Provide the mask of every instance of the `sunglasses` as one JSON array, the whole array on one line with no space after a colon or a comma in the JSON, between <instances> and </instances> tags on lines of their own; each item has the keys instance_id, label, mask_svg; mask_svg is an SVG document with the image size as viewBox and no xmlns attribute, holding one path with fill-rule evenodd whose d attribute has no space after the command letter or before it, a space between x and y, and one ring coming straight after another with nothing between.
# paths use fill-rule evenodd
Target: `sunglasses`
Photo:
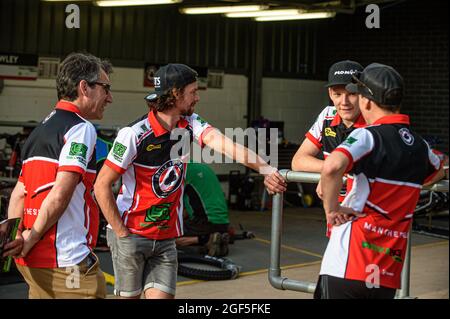
<instances>
[{"instance_id":1,"label":"sunglasses","mask_svg":"<svg viewBox=\"0 0 450 319\"><path fill-rule=\"evenodd\" d=\"M358 78L361 76L361 72L356 72L356 73L352 75L352 82L367 89L369 93L373 96L374 96L374 94L372 90L364 83Z\"/></svg>"},{"instance_id":2,"label":"sunglasses","mask_svg":"<svg viewBox=\"0 0 450 319\"><path fill-rule=\"evenodd\" d=\"M106 94L109 94L111 91L111 85L106 83L100 82L92 82L88 84L93 85L98 85L102 86Z\"/></svg>"}]
</instances>

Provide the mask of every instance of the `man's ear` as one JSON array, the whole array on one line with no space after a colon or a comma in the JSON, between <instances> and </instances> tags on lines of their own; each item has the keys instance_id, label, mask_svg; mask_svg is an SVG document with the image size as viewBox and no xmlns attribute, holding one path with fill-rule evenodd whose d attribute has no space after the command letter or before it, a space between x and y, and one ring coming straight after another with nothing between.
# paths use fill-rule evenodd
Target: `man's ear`
<instances>
[{"instance_id":1,"label":"man's ear","mask_svg":"<svg viewBox=\"0 0 450 319\"><path fill-rule=\"evenodd\" d=\"M86 96L88 93L88 87L89 85L87 81L85 80L81 80L79 83L77 88L78 92L78 96Z\"/></svg>"},{"instance_id":2,"label":"man's ear","mask_svg":"<svg viewBox=\"0 0 450 319\"><path fill-rule=\"evenodd\" d=\"M369 111L371 108L371 101L365 97L361 95L359 95L359 105L360 109L363 109Z\"/></svg>"},{"instance_id":3,"label":"man's ear","mask_svg":"<svg viewBox=\"0 0 450 319\"><path fill-rule=\"evenodd\" d=\"M172 93L173 95L177 100L180 96L180 91L176 88L172 88Z\"/></svg>"},{"instance_id":4,"label":"man's ear","mask_svg":"<svg viewBox=\"0 0 450 319\"><path fill-rule=\"evenodd\" d=\"M328 87L328 93L330 100L332 97L332 91L331 87Z\"/></svg>"}]
</instances>

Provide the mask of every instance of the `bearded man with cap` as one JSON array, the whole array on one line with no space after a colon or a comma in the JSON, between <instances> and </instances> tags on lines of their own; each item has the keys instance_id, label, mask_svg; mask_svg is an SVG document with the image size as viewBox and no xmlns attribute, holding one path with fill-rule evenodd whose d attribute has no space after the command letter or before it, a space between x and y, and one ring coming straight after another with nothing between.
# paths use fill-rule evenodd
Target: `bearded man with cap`
<instances>
[{"instance_id":1,"label":"bearded man with cap","mask_svg":"<svg viewBox=\"0 0 450 319\"><path fill-rule=\"evenodd\" d=\"M197 72L183 64L168 64L157 71L154 77L155 91L145 98L150 108L149 112L128 126L120 130L105 164L100 172L94 187L97 200L109 224L107 232L108 244L111 250L115 276L115 295L124 298L139 298L143 291L146 298L173 298L175 294L177 275L177 251L174 239L183 236L183 189L185 181L188 152L183 149L179 150L180 141L179 132L187 133L189 140L195 140L202 146L207 145L212 149L228 156L265 175L264 181L269 193L282 192L286 190L285 181L277 171L253 152L227 138L193 111L195 106L199 101L197 77ZM122 188L116 203L110 186L122 176Z\"/></svg>"},{"instance_id":2,"label":"bearded man with cap","mask_svg":"<svg viewBox=\"0 0 450 319\"><path fill-rule=\"evenodd\" d=\"M296 153L292 161L292 170L299 171L315 172L320 173L322 169L324 160L318 157L321 152L325 158L340 144L344 141L351 132L356 128L365 126L365 122L360 113L357 95L346 90L345 86L351 82L352 75L363 70L363 68L358 62L347 60L334 63L329 70L327 87L329 97L333 104L324 108L310 129L306 134L306 137ZM349 177L347 187L342 188L340 200L344 199L347 189L350 190L352 181ZM319 182L317 189L317 193L320 198L322 197L322 187L323 183ZM329 236L331 229L331 225L327 225L327 236Z\"/></svg>"},{"instance_id":3,"label":"bearded man with cap","mask_svg":"<svg viewBox=\"0 0 450 319\"><path fill-rule=\"evenodd\" d=\"M362 298L367 299L394 298L396 291L401 285L401 276L413 214L418 200L421 188L424 183L433 183L444 176L440 160L430 149L424 140L410 129L409 116L399 113L403 96L403 80L400 74L390 66L374 63L366 67L363 72L353 75L353 82L345 87L347 91L359 95L359 107L368 126L354 130L344 142L336 148L324 162L321 177L322 182L328 186L323 189L323 201L328 222L334 226L321 266L319 282L316 289L315 298L328 299L339 299ZM348 172L354 174L354 181L352 189L343 202L339 204L338 197L343 175Z\"/></svg>"}]
</instances>

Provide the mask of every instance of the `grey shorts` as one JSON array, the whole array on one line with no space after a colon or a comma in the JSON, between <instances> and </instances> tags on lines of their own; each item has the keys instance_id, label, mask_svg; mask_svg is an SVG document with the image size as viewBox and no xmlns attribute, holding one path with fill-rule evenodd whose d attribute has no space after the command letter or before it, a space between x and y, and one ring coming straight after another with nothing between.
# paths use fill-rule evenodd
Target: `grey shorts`
<instances>
[{"instance_id":1,"label":"grey shorts","mask_svg":"<svg viewBox=\"0 0 450 319\"><path fill-rule=\"evenodd\" d=\"M138 296L144 291L151 288L155 288L168 294L175 295L176 287L178 262L177 261L177 252L175 243L175 239L159 240L153 240L135 234L131 234L124 238L118 238L111 229L107 229L107 241L111 251L112 258L115 277L115 287L114 292L115 296L130 297Z\"/></svg>"}]
</instances>

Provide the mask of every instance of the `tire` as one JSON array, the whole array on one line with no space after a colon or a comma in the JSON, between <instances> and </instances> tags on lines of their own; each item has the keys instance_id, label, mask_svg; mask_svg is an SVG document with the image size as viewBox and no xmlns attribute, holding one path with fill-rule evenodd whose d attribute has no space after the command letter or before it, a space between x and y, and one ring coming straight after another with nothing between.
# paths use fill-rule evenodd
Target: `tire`
<instances>
[{"instance_id":1,"label":"tire","mask_svg":"<svg viewBox=\"0 0 450 319\"><path fill-rule=\"evenodd\" d=\"M240 267L236 265L230 260L226 258L221 258L213 257L206 255L202 256L190 255L179 253L178 258L178 275L190 278L204 280L225 280L236 279L238 276L240 271ZM217 270L205 269L196 268L191 266L183 265L183 263L194 263L207 265L212 266L217 268Z\"/></svg>"}]
</instances>

